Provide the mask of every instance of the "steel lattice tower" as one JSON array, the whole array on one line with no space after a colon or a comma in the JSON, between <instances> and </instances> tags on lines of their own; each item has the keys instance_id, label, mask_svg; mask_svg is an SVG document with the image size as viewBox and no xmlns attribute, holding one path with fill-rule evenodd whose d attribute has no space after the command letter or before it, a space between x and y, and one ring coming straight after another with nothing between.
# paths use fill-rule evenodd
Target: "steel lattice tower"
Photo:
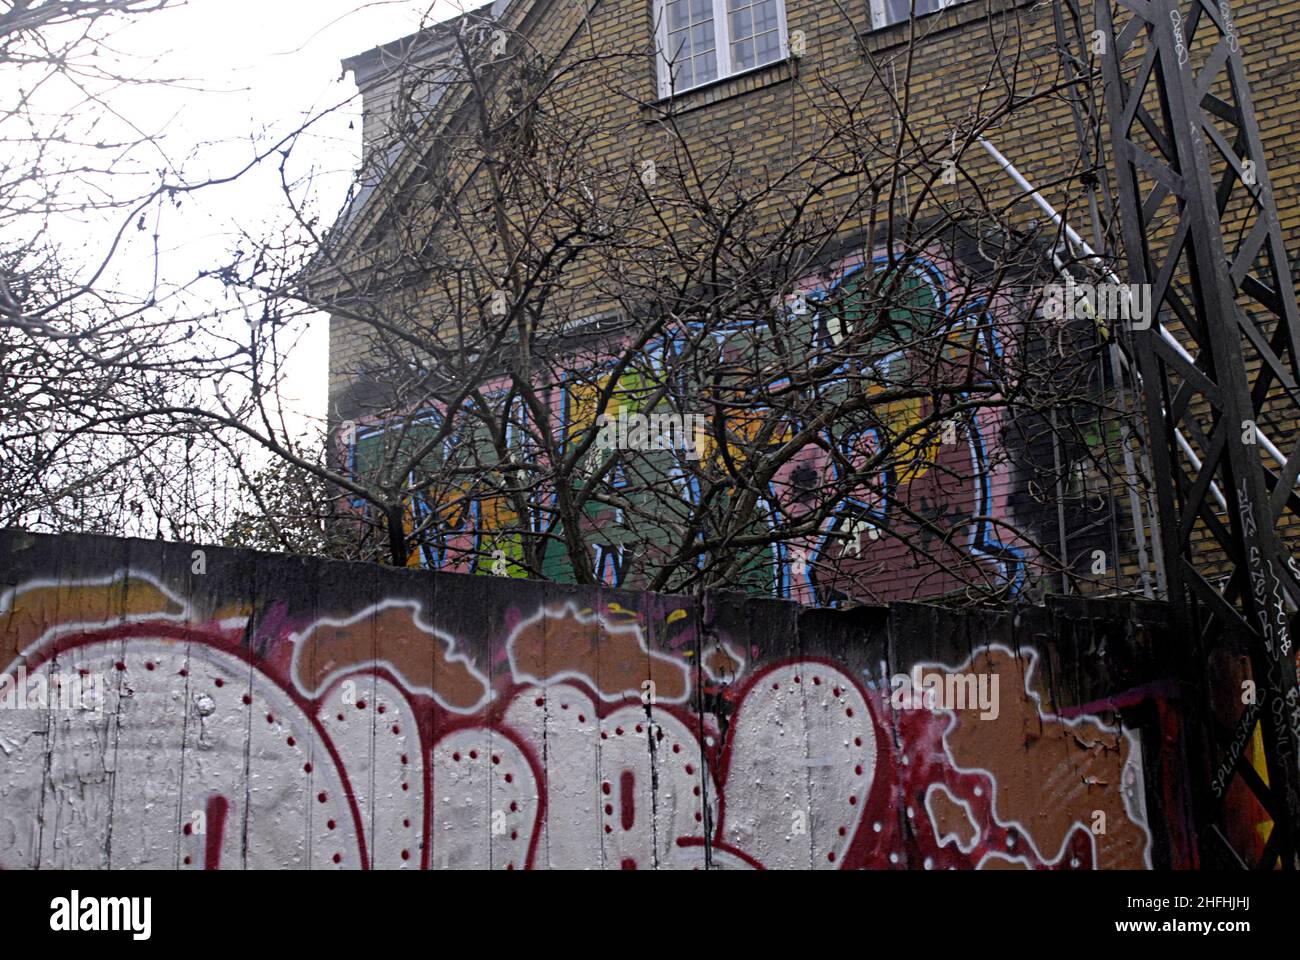
<instances>
[{"instance_id":1,"label":"steel lattice tower","mask_svg":"<svg viewBox=\"0 0 1300 960\"><path fill-rule=\"evenodd\" d=\"M1108 134L1108 163L1128 282L1152 284L1152 328L1127 334L1141 379L1169 600L1188 643L1184 659L1185 695L1196 700L1190 713L1208 718L1190 733L1194 769L1209 763L1193 798L1203 864L1296 868L1300 821L1300 692L1288 616L1300 594L1300 567L1285 547L1300 536L1300 387L1300 333L1294 287L1237 33L1228 0L1094 0L1094 33L1084 39L1078 0L1056 0L1057 33L1064 59L1099 64ZM1237 849L1228 841L1226 795L1234 778L1242 780L1274 822L1260 858ZM1216 723L1211 694L1237 696L1230 680L1212 673L1215 652L1248 657L1255 690L1243 686L1235 729ZM1268 781L1246 761L1242 747L1261 722ZM1089 44L1091 58L1065 49Z\"/></svg>"}]
</instances>

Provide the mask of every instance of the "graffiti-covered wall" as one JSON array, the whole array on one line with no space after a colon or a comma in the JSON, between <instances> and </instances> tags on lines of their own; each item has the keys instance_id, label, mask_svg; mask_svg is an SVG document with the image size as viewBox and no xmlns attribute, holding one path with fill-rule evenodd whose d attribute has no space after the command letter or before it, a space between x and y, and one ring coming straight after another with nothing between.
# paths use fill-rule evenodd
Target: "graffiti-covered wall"
<instances>
[{"instance_id":1,"label":"graffiti-covered wall","mask_svg":"<svg viewBox=\"0 0 1300 960\"><path fill-rule=\"evenodd\" d=\"M374 378L360 378L357 394L338 400L349 428L339 431L338 467L363 482L390 475L409 477L410 564L443 571L527 577L530 570L556 582L574 581L572 560L561 538L555 484L568 481L582 503L582 539L595 575L609 586L643 590L649 583L676 583L705 563L704 553L679 555L684 543L733 524L730 473L748 460L770 457L772 466L741 526L756 545L741 547L732 585L746 592L824 605L927 599L975 589L1013 596L1046 575L1040 548L1059 539L1061 526L1106 534L1107 499L1087 517L1045 509L1042 490L1070 466L1029 414L995 402L1021 324L1014 296L990 303L972 288L971 268L933 252L901 268L889 324L851 360L835 355L851 326L883 299L872 287L893 261L883 249L840 258L798 280L791 303L772 305L781 322L770 329L748 317L729 322L671 324L635 350L635 363L620 362L641 333L581 335L539 351L534 389L540 413L521 400L511 375L493 375L451 414L442 400L397 411L371 397L384 413L363 413ZM634 443L627 429L589 447L583 468L562 482L553 475L563 451L617 418L667 415L697 426L655 443ZM928 397L905 388L967 378L972 389L946 424L928 422L955 399ZM806 403L781 398L791 372L820 363L825 369ZM621 458L587 496L582 490L616 450ZM1064 555L1076 562L1092 542L1080 532ZM849 399L860 393L883 399L850 413ZM660 564L676 568L675 578L655 580ZM525 540L538 544L539 558L528 561ZM418 470L406 462L415 450L425 450ZM383 353L378 380L392 379ZM813 428L837 404L845 411Z\"/></svg>"},{"instance_id":2,"label":"graffiti-covered wall","mask_svg":"<svg viewBox=\"0 0 1300 960\"><path fill-rule=\"evenodd\" d=\"M993 614L959 613L916 604L831 611L725 593L689 598L342 563L181 544L0 533L0 868L713 868L1134 868L1188 865L1178 695L1156 656L1166 638L1162 610L1093 601Z\"/></svg>"}]
</instances>

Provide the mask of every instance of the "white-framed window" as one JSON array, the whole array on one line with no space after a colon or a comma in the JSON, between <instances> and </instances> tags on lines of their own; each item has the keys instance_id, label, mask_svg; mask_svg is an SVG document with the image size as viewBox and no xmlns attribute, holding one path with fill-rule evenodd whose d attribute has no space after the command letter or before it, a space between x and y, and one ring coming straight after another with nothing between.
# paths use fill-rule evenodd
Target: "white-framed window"
<instances>
[{"instance_id":1,"label":"white-framed window","mask_svg":"<svg viewBox=\"0 0 1300 960\"><path fill-rule=\"evenodd\" d=\"M785 59L788 53L784 0L655 0L660 96L667 96Z\"/></svg>"},{"instance_id":2,"label":"white-framed window","mask_svg":"<svg viewBox=\"0 0 1300 960\"><path fill-rule=\"evenodd\" d=\"M872 28L876 30L901 22L907 21L913 12L918 17L966 2L968 0L870 0Z\"/></svg>"}]
</instances>

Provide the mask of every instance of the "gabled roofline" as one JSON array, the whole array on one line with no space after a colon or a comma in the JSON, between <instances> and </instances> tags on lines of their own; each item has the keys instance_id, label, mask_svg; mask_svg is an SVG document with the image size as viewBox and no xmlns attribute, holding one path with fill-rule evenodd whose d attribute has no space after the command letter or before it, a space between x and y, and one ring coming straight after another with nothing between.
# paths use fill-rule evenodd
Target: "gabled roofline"
<instances>
[{"instance_id":1,"label":"gabled roofline","mask_svg":"<svg viewBox=\"0 0 1300 960\"><path fill-rule=\"evenodd\" d=\"M373 81L415 56L439 45L445 38L455 24L468 17L495 18L497 14L494 8L500 5L503 9L509 0L494 0L479 7L462 12L447 20L441 21L407 36L386 43L343 59L341 65L344 73L353 72L356 85L363 89Z\"/></svg>"},{"instance_id":2,"label":"gabled roofline","mask_svg":"<svg viewBox=\"0 0 1300 960\"><path fill-rule=\"evenodd\" d=\"M464 11L446 20L441 21L414 33L345 58L340 62L344 73L351 72L358 87L363 88L375 79L385 74L394 66L434 45L448 33L452 25L467 17L498 19L515 0L493 0L476 8Z\"/></svg>"},{"instance_id":3,"label":"gabled roofline","mask_svg":"<svg viewBox=\"0 0 1300 960\"><path fill-rule=\"evenodd\" d=\"M417 32L341 60L345 72L352 71L358 87L362 92L390 71L410 61L413 54L435 53L438 48L446 49L452 26L468 18L490 21L517 23L543 0L495 0ZM406 142L391 146L384 160L380 177L367 180L357 177L352 196L329 230L326 244L336 251L360 244L373 228L377 216L376 203L378 196L393 184L404 182L416 158ZM311 286L330 272L318 254L302 273ZM434 112L446 105L454 112L455 104L444 105L440 94L424 106L426 123L433 120Z\"/></svg>"}]
</instances>

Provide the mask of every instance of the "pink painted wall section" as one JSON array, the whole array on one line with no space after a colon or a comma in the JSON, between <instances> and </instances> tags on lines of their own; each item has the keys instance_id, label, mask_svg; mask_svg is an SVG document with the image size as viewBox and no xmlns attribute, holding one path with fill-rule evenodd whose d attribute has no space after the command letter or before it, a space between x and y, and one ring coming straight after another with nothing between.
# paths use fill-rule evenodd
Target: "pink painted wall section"
<instances>
[{"instance_id":1,"label":"pink painted wall section","mask_svg":"<svg viewBox=\"0 0 1300 960\"><path fill-rule=\"evenodd\" d=\"M1177 701L1149 652L1163 629L1160 611L1099 604L977 616L912 605L838 612L724 594L685 598L363 566L204 547L0 531L0 668L8 678L0 704L0 868L754 869L1101 869L1189 865L1179 790Z\"/></svg>"},{"instance_id":2,"label":"pink painted wall section","mask_svg":"<svg viewBox=\"0 0 1300 960\"><path fill-rule=\"evenodd\" d=\"M951 420L952 440L900 441L887 469L852 489L836 480L844 458L861 466L879 451L884 436L903 437L934 414L933 401L919 397L880 403L870 419L827 427L776 470L763 501L764 522L778 533L795 525L816 530L803 537L776 537L777 545L749 557L752 592L818 605L840 600L889 602L951 595L973 587L1015 596L1043 574L1042 559L1033 543L1052 543L1059 534L1059 517L1034 500L1032 462L1052 462L1053 450L1022 450L1030 433L1040 445L1047 435L1018 423L991 396L988 404ZM884 379L899 382L963 372L986 384L1007 381L1003 361L1015 355L1020 310L1006 294L993 304L977 296L966 269L934 252L897 271L900 287L891 293L897 330L867 346ZM651 581L645 569L628 577L622 555L629 543L653 551L680 546L670 540L684 502L697 505L723 470L706 451L703 464L638 456L634 482L620 492L641 520L629 525L622 509L590 507L583 530L595 567L610 585L635 588ZM490 483L475 492L452 483L444 495L413 498L412 516L437 518L412 554L411 564L453 572L483 572L494 549L522 557L520 530L541 530L551 516L553 489L542 489L535 518L519 518ZM800 315L786 314L778 370L826 356L842 340L844 316L880 303L881 294L861 292L865 278L888 274L886 250L880 247L870 257L860 254L835 261L794 285L803 304ZM614 377L611 367L631 342L624 333L615 343L572 345L539 380L554 385L541 391L557 441L595 429L599 412L595 395ZM434 403L389 420L358 415L355 430L339 431L338 461L365 479L421 430L431 431L447 415L445 406ZM644 363L624 375L637 385L681 382L683 413L704 417L711 411L683 361L690 328L673 328L647 346ZM743 368L775 348L744 325L713 329L720 354ZM825 398L886 391L885 384L864 385L862 371L849 364L824 378ZM732 434L753 439L757 417L746 394L729 414ZM572 579L570 563L554 541L540 567L553 579ZM491 419L500 418L509 380L502 378L483 384ZM940 330L950 368L933 367L931 337ZM474 429L468 422L448 445L473 443ZM769 440L773 451L792 440L792 432L777 431ZM832 503L808 492L835 491ZM536 423L520 428L520 435L536 435ZM546 464L541 447L529 454ZM1084 556L1077 538L1072 553ZM514 420L528 423L521 408ZM807 519L826 513L815 526Z\"/></svg>"}]
</instances>

